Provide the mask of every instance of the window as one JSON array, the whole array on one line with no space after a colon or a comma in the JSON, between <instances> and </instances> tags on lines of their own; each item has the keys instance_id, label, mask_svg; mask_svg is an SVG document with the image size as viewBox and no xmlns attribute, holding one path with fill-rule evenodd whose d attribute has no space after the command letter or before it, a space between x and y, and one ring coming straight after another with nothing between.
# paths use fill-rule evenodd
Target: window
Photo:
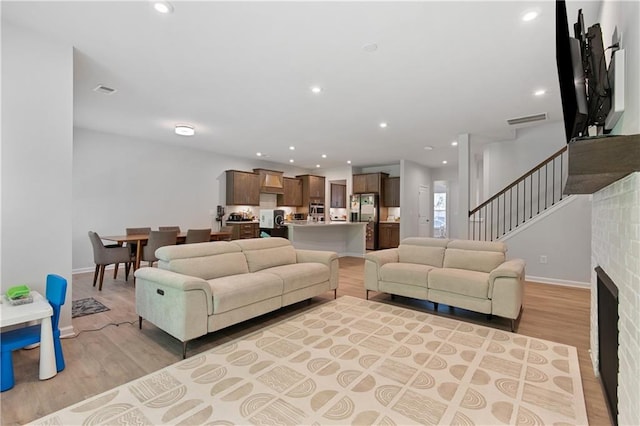
<instances>
[{"instance_id":1,"label":"window","mask_svg":"<svg viewBox=\"0 0 640 426\"><path fill-rule=\"evenodd\" d=\"M447 196L446 192L434 192L434 209L433 232L434 237L439 238L447 238L447 219L446 215L447 205Z\"/></svg>"}]
</instances>

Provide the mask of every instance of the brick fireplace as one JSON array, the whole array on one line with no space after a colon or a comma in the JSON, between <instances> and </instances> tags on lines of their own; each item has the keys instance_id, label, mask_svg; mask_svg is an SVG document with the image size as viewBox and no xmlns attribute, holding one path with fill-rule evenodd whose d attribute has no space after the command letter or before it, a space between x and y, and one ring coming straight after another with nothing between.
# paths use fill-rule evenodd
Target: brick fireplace
<instances>
[{"instance_id":1,"label":"brick fireplace","mask_svg":"<svg viewBox=\"0 0 640 426\"><path fill-rule=\"evenodd\" d=\"M592 258L591 345L592 359L596 373L599 374L600 341L598 307L598 278L595 268L601 268L611 278L618 290L618 354L619 370L617 376L617 424L640 425L640 412L638 406L640 399L640 172L635 172L593 194L592 221Z\"/></svg>"}]
</instances>

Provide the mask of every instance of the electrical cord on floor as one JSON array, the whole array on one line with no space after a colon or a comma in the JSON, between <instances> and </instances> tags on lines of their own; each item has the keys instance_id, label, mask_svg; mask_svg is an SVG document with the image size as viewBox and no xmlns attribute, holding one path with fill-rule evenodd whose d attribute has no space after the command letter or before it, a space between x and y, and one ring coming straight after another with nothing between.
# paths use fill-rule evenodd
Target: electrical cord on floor
<instances>
[{"instance_id":1,"label":"electrical cord on floor","mask_svg":"<svg viewBox=\"0 0 640 426\"><path fill-rule=\"evenodd\" d=\"M62 337L60 338L67 339L71 339L76 338L81 334L84 332L91 332L100 331L109 326L114 326L119 327L120 325L127 324L133 325L138 321L134 320L132 321L112 322L105 324L102 326L98 328L92 329L87 329L78 331L75 335L66 337Z\"/></svg>"}]
</instances>

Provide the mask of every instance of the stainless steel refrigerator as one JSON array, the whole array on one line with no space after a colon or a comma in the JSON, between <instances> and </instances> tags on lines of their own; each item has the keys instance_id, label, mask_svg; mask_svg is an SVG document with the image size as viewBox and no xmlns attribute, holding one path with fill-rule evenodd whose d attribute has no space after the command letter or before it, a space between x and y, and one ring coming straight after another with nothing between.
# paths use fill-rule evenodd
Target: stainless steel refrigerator
<instances>
[{"instance_id":1,"label":"stainless steel refrigerator","mask_svg":"<svg viewBox=\"0 0 640 426\"><path fill-rule=\"evenodd\" d=\"M350 207L351 217L351 222L367 222L366 235L366 250L377 250L378 246L378 235L379 213L378 194L357 194L351 196L351 203Z\"/></svg>"}]
</instances>

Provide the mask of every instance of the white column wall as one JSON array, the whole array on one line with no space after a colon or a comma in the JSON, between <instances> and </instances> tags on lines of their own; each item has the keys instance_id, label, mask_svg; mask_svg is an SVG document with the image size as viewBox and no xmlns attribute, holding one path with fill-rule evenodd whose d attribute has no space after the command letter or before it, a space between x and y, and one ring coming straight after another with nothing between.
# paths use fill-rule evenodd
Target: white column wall
<instances>
[{"instance_id":1,"label":"white column wall","mask_svg":"<svg viewBox=\"0 0 640 426\"><path fill-rule=\"evenodd\" d=\"M401 210L400 233L400 239L418 235L418 215L419 211L418 198L418 194L420 185L424 185L429 186L431 197L433 197L433 184L431 174L431 170L427 167L408 160L401 160L400 167L400 200ZM428 215L433 216L432 210Z\"/></svg>"},{"instance_id":2,"label":"white column wall","mask_svg":"<svg viewBox=\"0 0 640 426\"><path fill-rule=\"evenodd\" d=\"M71 327L71 282L72 186L73 94L73 51L70 46L62 45L3 21L2 26L2 137L1 181L2 215L2 244L0 280L3 293L10 285L25 284L44 294L47 273L55 273L68 279L67 300L62 310L60 328Z\"/></svg>"}]
</instances>

